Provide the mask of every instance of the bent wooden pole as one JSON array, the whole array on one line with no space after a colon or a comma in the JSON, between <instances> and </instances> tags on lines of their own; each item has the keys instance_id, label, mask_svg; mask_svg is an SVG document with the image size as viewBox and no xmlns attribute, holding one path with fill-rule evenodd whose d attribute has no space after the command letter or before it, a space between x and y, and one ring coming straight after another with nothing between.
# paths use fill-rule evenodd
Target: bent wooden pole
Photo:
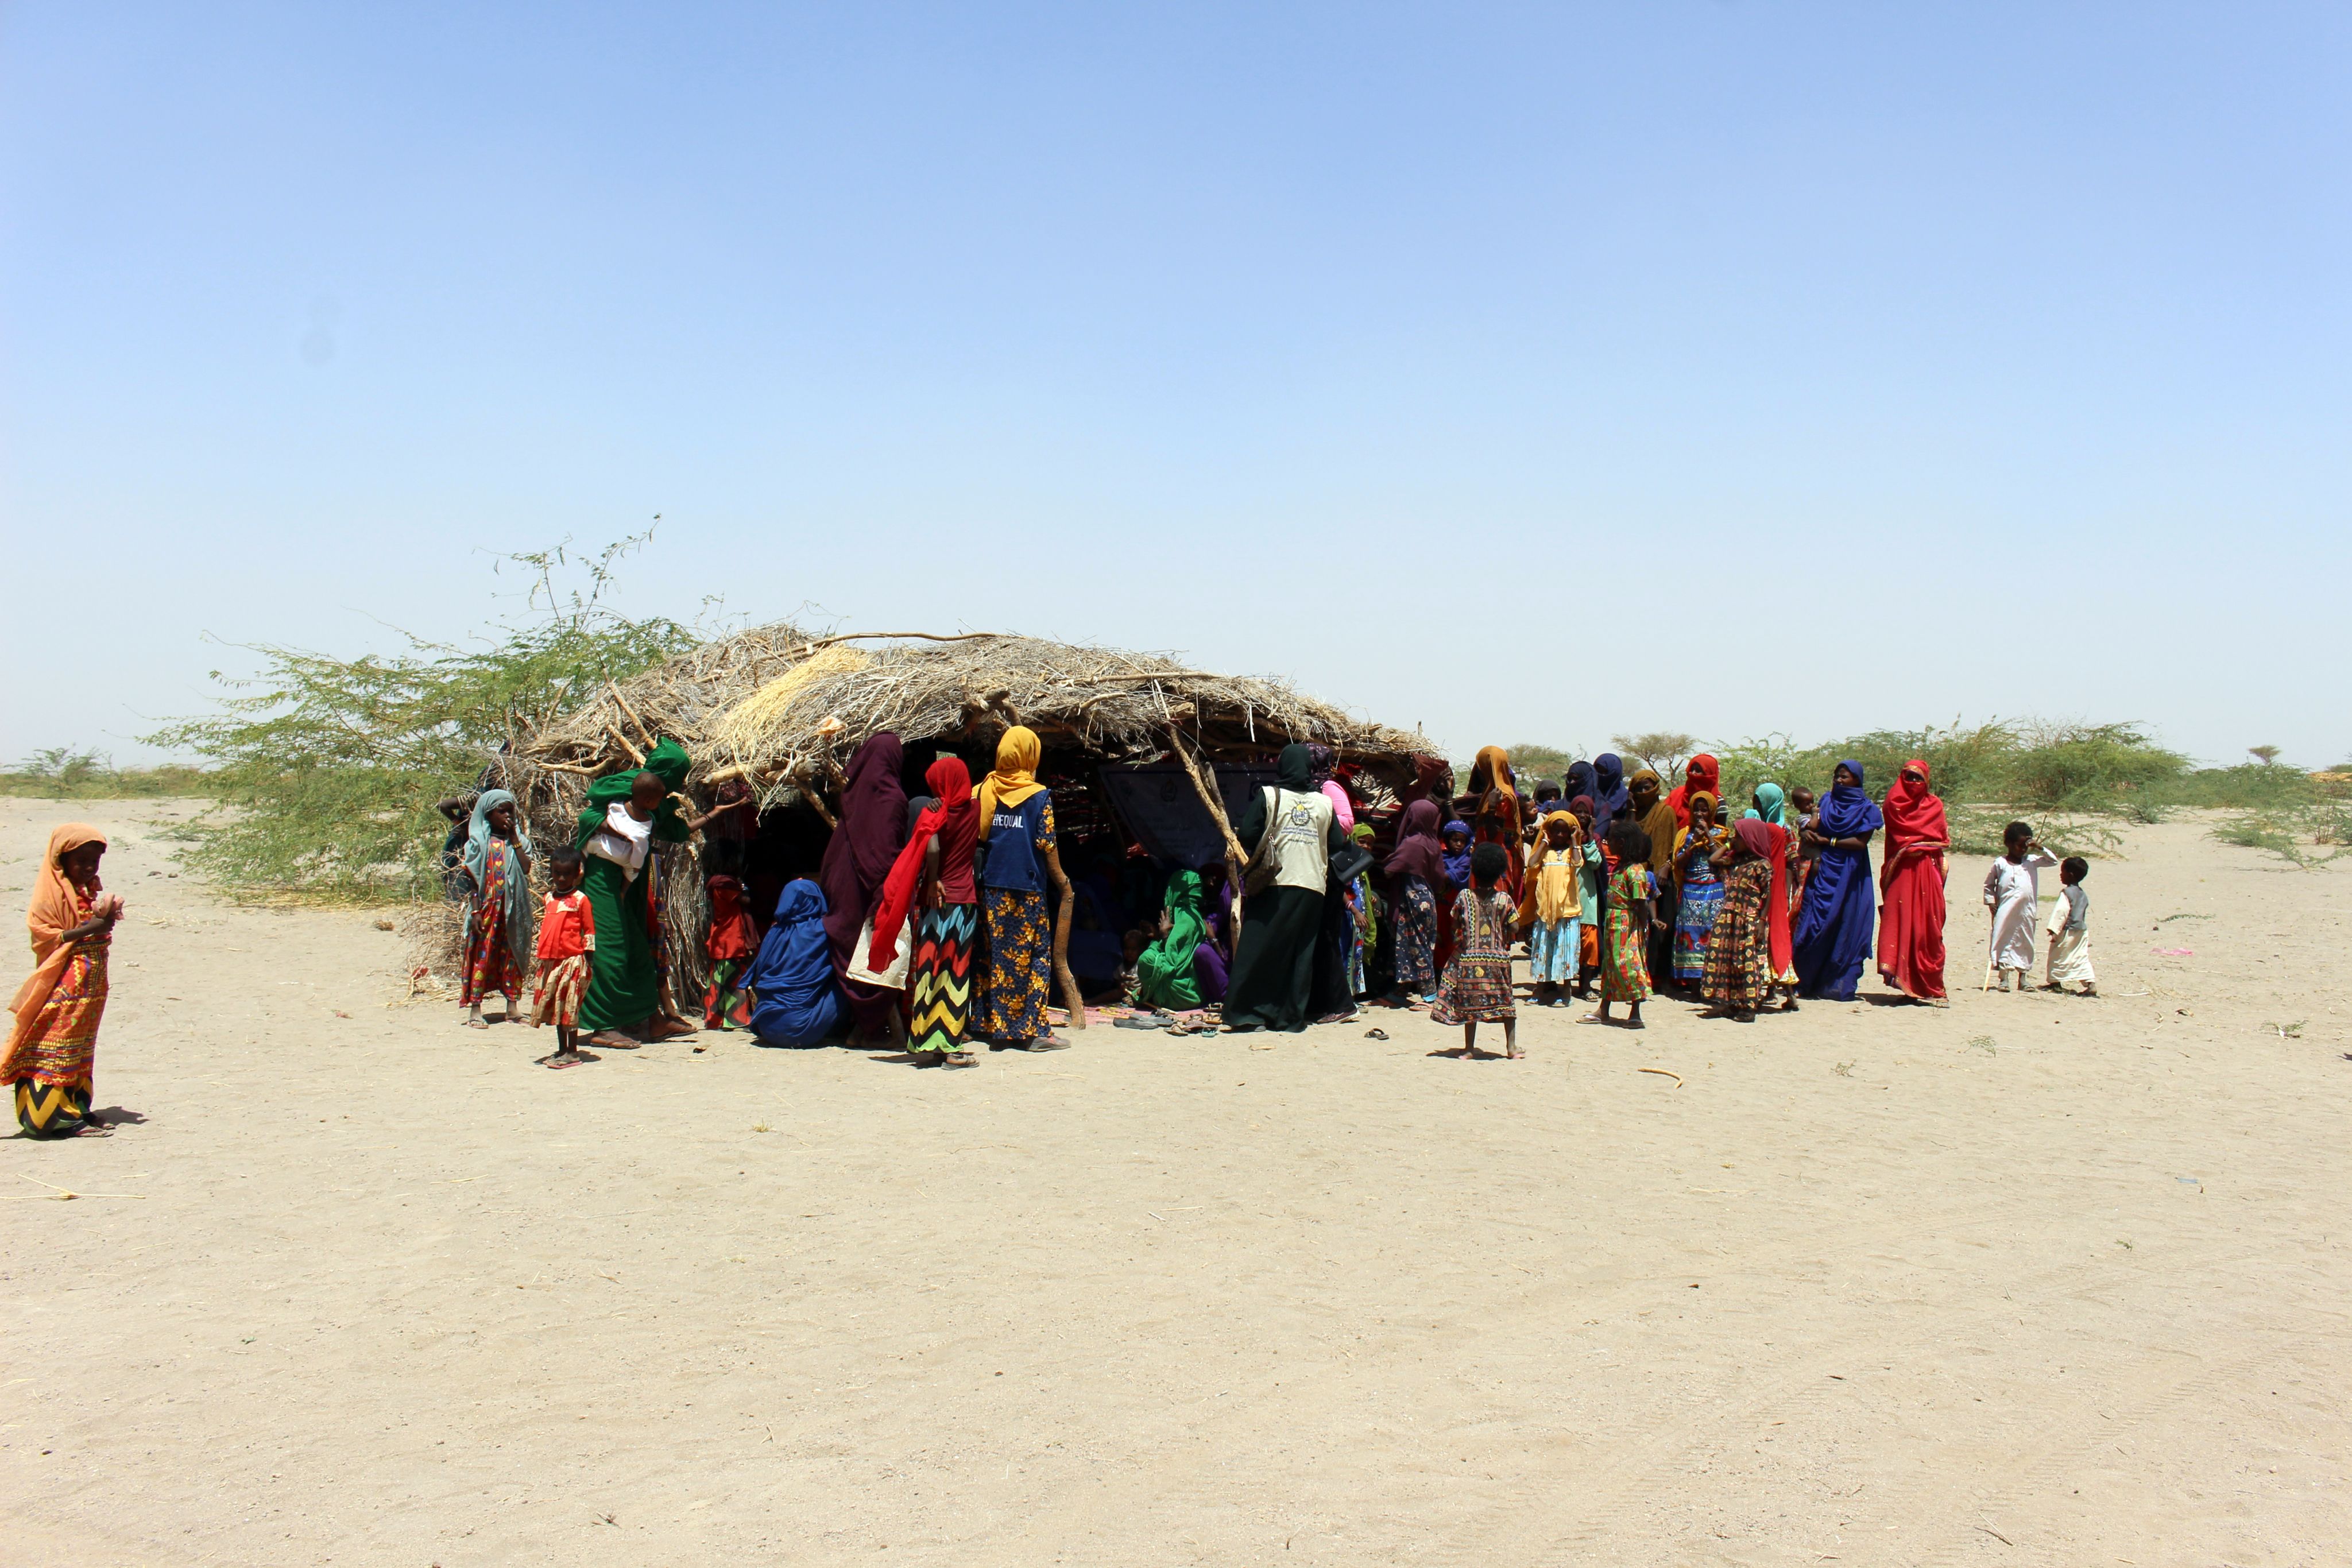
<instances>
[{"instance_id":1,"label":"bent wooden pole","mask_svg":"<svg viewBox=\"0 0 2352 1568\"><path fill-rule=\"evenodd\" d=\"M1058 899L1052 946L1052 970L1062 993L1072 1030L1082 1030L1087 1027L1084 997L1067 963L1067 948L1072 919L1074 894L1072 885L1060 863L1057 847L1045 850L1045 862Z\"/></svg>"},{"instance_id":2,"label":"bent wooden pole","mask_svg":"<svg viewBox=\"0 0 2352 1568\"><path fill-rule=\"evenodd\" d=\"M1241 846L1223 809L1220 796L1213 782L1213 771L1194 756L1179 731L1171 727L1168 732L1173 749L1224 840L1227 867L1230 928L1237 952L1243 913L1244 874L1248 857Z\"/></svg>"}]
</instances>

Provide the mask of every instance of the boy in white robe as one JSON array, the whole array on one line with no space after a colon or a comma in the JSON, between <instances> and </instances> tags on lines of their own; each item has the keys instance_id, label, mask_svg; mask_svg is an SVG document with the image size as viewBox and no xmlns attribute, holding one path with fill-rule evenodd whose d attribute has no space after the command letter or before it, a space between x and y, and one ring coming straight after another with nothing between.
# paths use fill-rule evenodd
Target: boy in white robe
<instances>
[{"instance_id":1,"label":"boy in white robe","mask_svg":"<svg viewBox=\"0 0 2352 1568\"><path fill-rule=\"evenodd\" d=\"M2028 823L2013 821L2004 831L2006 854L1993 863L1984 884L1984 903L1991 911L1990 963L1999 969L2000 990L2010 991L2012 971L2021 995L2031 988L2029 977L2035 960L2035 926L2038 911L2038 869L2057 866L2060 861L2038 844Z\"/></svg>"},{"instance_id":2,"label":"boy in white robe","mask_svg":"<svg viewBox=\"0 0 2352 1568\"><path fill-rule=\"evenodd\" d=\"M2096 996L2095 977L2090 957L2087 927L2089 900L2082 883L2087 873L2087 862L2081 857L2069 857L2061 863L2062 893L2054 903L2043 930L2049 940L2047 980L2042 989L2063 992L2069 982L2080 982L2084 997Z\"/></svg>"}]
</instances>

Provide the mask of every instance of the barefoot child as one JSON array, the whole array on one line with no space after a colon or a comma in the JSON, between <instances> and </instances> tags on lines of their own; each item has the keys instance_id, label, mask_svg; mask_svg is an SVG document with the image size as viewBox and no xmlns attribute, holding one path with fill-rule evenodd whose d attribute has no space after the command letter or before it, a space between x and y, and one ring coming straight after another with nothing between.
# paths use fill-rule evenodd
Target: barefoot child
<instances>
[{"instance_id":1,"label":"barefoot child","mask_svg":"<svg viewBox=\"0 0 2352 1568\"><path fill-rule=\"evenodd\" d=\"M540 1061L552 1069L600 1059L577 1048L577 1012L588 981L590 958L595 946L593 909L581 887L584 863L579 850L564 844L551 851L547 857L551 890L544 901L535 955L537 965L532 1019L535 1027L553 1024L558 1033L558 1051Z\"/></svg>"},{"instance_id":2,"label":"barefoot child","mask_svg":"<svg viewBox=\"0 0 2352 1568\"><path fill-rule=\"evenodd\" d=\"M2049 941L2047 978L2043 989L2063 992L2069 982L2080 982L2084 997L2096 996L2095 978L2090 957L2087 926L2089 898L2082 884L2088 873L2087 861L2078 856L2065 858L2061 863L2062 895L2054 902L2044 929Z\"/></svg>"},{"instance_id":3,"label":"barefoot child","mask_svg":"<svg viewBox=\"0 0 2352 1568\"><path fill-rule=\"evenodd\" d=\"M463 852L463 870L473 894L465 936L465 958L460 1001L468 1007L467 1028L487 1029L482 1005L492 991L504 997L504 1022L523 1022L517 1002L534 951L529 903L530 841L517 827L515 797L504 789L487 789L476 800Z\"/></svg>"},{"instance_id":4,"label":"barefoot child","mask_svg":"<svg viewBox=\"0 0 2352 1568\"><path fill-rule=\"evenodd\" d=\"M1557 1005L1567 988L1579 981L1582 953L1580 890L1588 849L1577 817L1559 808L1542 818L1538 841L1528 865L1518 919L1527 940L1535 1001L1543 1006Z\"/></svg>"},{"instance_id":5,"label":"barefoot child","mask_svg":"<svg viewBox=\"0 0 2352 1568\"><path fill-rule=\"evenodd\" d=\"M1491 841L1478 844L1470 856L1471 886L1456 895L1452 914L1455 936L1455 952L1444 973L1432 1019L1441 1025L1461 1024L1465 1031L1461 1054L1466 1058L1482 1056L1475 1041L1479 1021L1502 1023L1507 1057L1517 1060L1522 1054L1516 1043L1516 1009L1509 956L1515 924L1515 908L1507 894L1498 886L1508 866L1508 856L1502 844Z\"/></svg>"},{"instance_id":6,"label":"barefoot child","mask_svg":"<svg viewBox=\"0 0 2352 1568\"><path fill-rule=\"evenodd\" d=\"M1617 862L1607 886L1608 907L1603 920L1601 995L1600 1009L1588 1021L1612 1023L1609 1009L1616 1001L1628 1002L1627 1028L1644 1029L1640 1004L1652 994L1647 956L1654 908L1647 862L1652 848L1649 835L1637 821L1623 818L1612 821L1608 831L1609 846Z\"/></svg>"},{"instance_id":7,"label":"barefoot child","mask_svg":"<svg viewBox=\"0 0 2352 1568\"><path fill-rule=\"evenodd\" d=\"M2010 991L2012 971L2021 995L2030 989L2029 976L2034 965L2035 923L2038 908L2038 869L2058 865L2060 862L2035 841L2029 824L2021 821L2010 823L2004 831L2005 855L1990 869L1984 886L1984 902L1991 913L1990 963L2000 970L2000 990Z\"/></svg>"}]
</instances>

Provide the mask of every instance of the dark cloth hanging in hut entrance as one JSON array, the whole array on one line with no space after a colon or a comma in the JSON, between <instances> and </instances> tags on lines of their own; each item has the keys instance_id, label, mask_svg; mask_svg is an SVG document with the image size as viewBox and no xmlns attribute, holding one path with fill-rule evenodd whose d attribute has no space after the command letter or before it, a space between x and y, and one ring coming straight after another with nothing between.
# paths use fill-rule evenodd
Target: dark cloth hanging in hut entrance
<instances>
[{"instance_id":1,"label":"dark cloth hanging in hut entrance","mask_svg":"<svg viewBox=\"0 0 2352 1568\"><path fill-rule=\"evenodd\" d=\"M1225 841L1186 769L1179 763L1104 765L1097 773L1102 790L1131 836L1158 862L1197 871L1224 862ZM1260 788L1276 782L1273 768L1217 765L1213 773L1229 822L1238 818Z\"/></svg>"}]
</instances>

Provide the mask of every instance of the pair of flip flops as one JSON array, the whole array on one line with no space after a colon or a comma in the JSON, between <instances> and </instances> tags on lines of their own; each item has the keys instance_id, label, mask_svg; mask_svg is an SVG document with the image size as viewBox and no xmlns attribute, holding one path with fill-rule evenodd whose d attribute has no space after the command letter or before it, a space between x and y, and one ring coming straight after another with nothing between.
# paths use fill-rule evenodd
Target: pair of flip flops
<instances>
[{"instance_id":1,"label":"pair of flip flops","mask_svg":"<svg viewBox=\"0 0 2352 1568\"><path fill-rule=\"evenodd\" d=\"M567 1058L560 1052L536 1059L536 1064L553 1070L559 1071L602 1060L597 1055L584 1051L579 1051Z\"/></svg>"}]
</instances>

